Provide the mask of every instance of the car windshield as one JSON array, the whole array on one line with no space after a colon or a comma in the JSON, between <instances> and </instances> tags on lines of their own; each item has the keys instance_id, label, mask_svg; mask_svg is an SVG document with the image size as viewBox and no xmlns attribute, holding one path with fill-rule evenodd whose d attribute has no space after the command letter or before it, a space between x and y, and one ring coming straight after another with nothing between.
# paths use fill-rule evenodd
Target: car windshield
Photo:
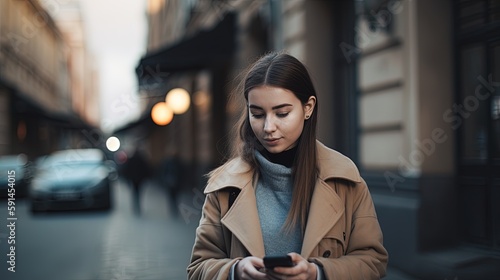
<instances>
[{"instance_id":1,"label":"car windshield","mask_svg":"<svg viewBox=\"0 0 500 280\"><path fill-rule=\"evenodd\" d=\"M56 152L46 157L39 162L41 168L46 167L61 165L86 164L99 164L103 159L103 152L97 149L83 149L81 150L65 150Z\"/></svg>"},{"instance_id":2,"label":"car windshield","mask_svg":"<svg viewBox=\"0 0 500 280\"><path fill-rule=\"evenodd\" d=\"M79 161L71 162L65 161L67 162L59 162L53 163L49 165L44 165L43 167L39 168L37 173L40 178L64 178L87 177L91 177L101 173L103 171L95 172L102 166L102 162L94 161Z\"/></svg>"},{"instance_id":3,"label":"car windshield","mask_svg":"<svg viewBox=\"0 0 500 280\"><path fill-rule=\"evenodd\" d=\"M43 174L54 173L65 174L65 176L71 176L72 172L80 174L89 173L98 166L102 166L104 157L102 151L95 149L82 149L80 150L65 150L56 152L40 160L37 164L37 174Z\"/></svg>"},{"instance_id":4,"label":"car windshield","mask_svg":"<svg viewBox=\"0 0 500 280\"><path fill-rule=\"evenodd\" d=\"M88 160L90 161L73 161L55 162L51 162L51 163L44 166L46 168L41 168L44 169L52 169L65 168L86 169L91 169L102 165L102 161L92 161Z\"/></svg>"}]
</instances>

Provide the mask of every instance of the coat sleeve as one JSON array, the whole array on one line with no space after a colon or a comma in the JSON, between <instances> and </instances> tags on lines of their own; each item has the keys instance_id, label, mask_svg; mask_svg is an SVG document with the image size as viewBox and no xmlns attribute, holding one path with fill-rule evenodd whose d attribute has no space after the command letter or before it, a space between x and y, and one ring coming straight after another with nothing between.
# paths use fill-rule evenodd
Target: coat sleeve
<instances>
[{"instance_id":1,"label":"coat sleeve","mask_svg":"<svg viewBox=\"0 0 500 280\"><path fill-rule=\"evenodd\" d=\"M232 259L228 258L227 249L225 244L221 222L221 216L220 205L218 200L217 193L208 193L205 200L199 225L196 231L196 235L191 257L190 263L187 268L188 275L188 279L192 280L197 279L215 279L224 280L228 279L231 266L239 259Z\"/></svg>"},{"instance_id":2,"label":"coat sleeve","mask_svg":"<svg viewBox=\"0 0 500 280\"><path fill-rule=\"evenodd\" d=\"M346 211L346 213L352 212L352 220L350 235L347 246L345 255L338 258L311 258L311 260L321 266L327 279L379 279L385 276L388 259L388 254L383 245L383 236L376 214L372 199L366 184L363 182L354 186L351 194L356 197L352 206L345 205L348 207L352 207L352 211Z\"/></svg>"}]
</instances>

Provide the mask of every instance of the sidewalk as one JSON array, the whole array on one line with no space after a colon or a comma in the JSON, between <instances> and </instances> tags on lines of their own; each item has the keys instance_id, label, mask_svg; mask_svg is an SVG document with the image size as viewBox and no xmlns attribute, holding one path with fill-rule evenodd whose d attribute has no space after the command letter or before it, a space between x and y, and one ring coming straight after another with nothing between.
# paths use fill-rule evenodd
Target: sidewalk
<instances>
[{"instance_id":1,"label":"sidewalk","mask_svg":"<svg viewBox=\"0 0 500 280\"><path fill-rule=\"evenodd\" d=\"M139 203L140 211L136 212L132 204L133 194L127 186L123 184L116 188L115 204L116 208L113 213L103 239L101 251L101 266L95 279L123 280L128 279L168 279L174 280L187 278L186 269L189 261L199 217L192 217L192 222L185 222L184 219L173 216L168 204L168 199L160 188L152 184L145 184L141 190Z\"/></svg>"},{"instance_id":2,"label":"sidewalk","mask_svg":"<svg viewBox=\"0 0 500 280\"><path fill-rule=\"evenodd\" d=\"M413 277L394 267L389 266L387 269L387 273L386 277L382 278L385 280L421 280L421 279Z\"/></svg>"}]
</instances>

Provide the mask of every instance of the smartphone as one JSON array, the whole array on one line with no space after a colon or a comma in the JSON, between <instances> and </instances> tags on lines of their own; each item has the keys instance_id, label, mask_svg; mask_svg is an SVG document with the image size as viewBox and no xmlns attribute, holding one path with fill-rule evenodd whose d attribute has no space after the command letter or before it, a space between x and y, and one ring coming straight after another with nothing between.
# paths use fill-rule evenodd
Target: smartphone
<instances>
[{"instance_id":1,"label":"smartphone","mask_svg":"<svg viewBox=\"0 0 500 280\"><path fill-rule=\"evenodd\" d=\"M290 267L294 266L294 264L291 258L291 256L287 255L283 255L285 256L266 256L263 258L264 266L269 269L271 269L275 267Z\"/></svg>"}]
</instances>

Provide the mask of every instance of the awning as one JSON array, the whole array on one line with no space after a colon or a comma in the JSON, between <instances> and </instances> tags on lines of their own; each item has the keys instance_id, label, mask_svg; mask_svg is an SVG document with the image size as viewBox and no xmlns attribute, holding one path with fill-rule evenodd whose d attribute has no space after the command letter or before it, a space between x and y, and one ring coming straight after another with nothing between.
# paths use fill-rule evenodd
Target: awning
<instances>
[{"instance_id":1,"label":"awning","mask_svg":"<svg viewBox=\"0 0 500 280\"><path fill-rule=\"evenodd\" d=\"M96 128L87 123L74 113L66 112L53 112L46 109L30 98L25 96L18 92L14 92L11 106L13 113L19 117L28 118L46 121L56 126L61 128L72 129L94 129Z\"/></svg>"},{"instance_id":2,"label":"awning","mask_svg":"<svg viewBox=\"0 0 500 280\"><path fill-rule=\"evenodd\" d=\"M236 15L233 13L228 13L216 26L209 30L203 30L194 35L154 53L149 53L141 59L136 71L140 86L161 82L172 72L201 69L210 67L231 58L236 48Z\"/></svg>"},{"instance_id":3,"label":"awning","mask_svg":"<svg viewBox=\"0 0 500 280\"><path fill-rule=\"evenodd\" d=\"M142 115L142 116L135 120L115 129L112 134L114 135L118 135L130 133L131 131L135 130L139 131L138 135L139 134L146 136L148 129L152 127L156 126L153 122L149 113L150 110L147 110L147 113Z\"/></svg>"}]
</instances>

